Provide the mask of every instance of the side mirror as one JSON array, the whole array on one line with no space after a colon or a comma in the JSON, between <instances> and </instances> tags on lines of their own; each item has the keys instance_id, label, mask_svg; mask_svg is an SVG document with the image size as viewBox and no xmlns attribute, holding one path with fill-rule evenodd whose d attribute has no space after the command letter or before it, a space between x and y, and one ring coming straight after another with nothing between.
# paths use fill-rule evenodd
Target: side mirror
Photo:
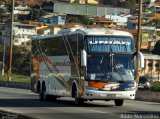
<instances>
[{"instance_id":1,"label":"side mirror","mask_svg":"<svg viewBox=\"0 0 160 119\"><path fill-rule=\"evenodd\" d=\"M144 68L144 57L142 53L140 52L139 51L139 56L140 64L140 68Z\"/></svg>"},{"instance_id":2,"label":"side mirror","mask_svg":"<svg viewBox=\"0 0 160 119\"><path fill-rule=\"evenodd\" d=\"M142 53L140 52L138 52L139 60L139 68L144 68L144 57ZM136 65L136 56L137 52L133 54L134 61L135 67Z\"/></svg>"},{"instance_id":3,"label":"side mirror","mask_svg":"<svg viewBox=\"0 0 160 119\"><path fill-rule=\"evenodd\" d=\"M85 50L82 50L81 53L81 66L85 66L86 68L87 64L87 54Z\"/></svg>"}]
</instances>

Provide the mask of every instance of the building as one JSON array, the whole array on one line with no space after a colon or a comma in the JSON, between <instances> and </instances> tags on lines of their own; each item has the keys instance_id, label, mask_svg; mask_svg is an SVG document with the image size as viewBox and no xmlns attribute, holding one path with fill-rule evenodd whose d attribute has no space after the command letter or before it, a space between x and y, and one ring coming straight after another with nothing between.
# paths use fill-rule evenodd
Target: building
<instances>
[{"instance_id":1,"label":"building","mask_svg":"<svg viewBox=\"0 0 160 119\"><path fill-rule=\"evenodd\" d=\"M143 76L149 77L150 79L157 80L158 78L159 73L160 75L160 56L151 54L144 54L145 63L145 67L141 70L140 75Z\"/></svg>"},{"instance_id":2,"label":"building","mask_svg":"<svg viewBox=\"0 0 160 119\"><path fill-rule=\"evenodd\" d=\"M47 35L51 34L51 30L48 26L44 26L42 27L36 27L37 33L37 34L42 35Z\"/></svg>"},{"instance_id":3,"label":"building","mask_svg":"<svg viewBox=\"0 0 160 119\"><path fill-rule=\"evenodd\" d=\"M157 14L160 14L160 5L156 6L154 6L155 10L156 15Z\"/></svg>"},{"instance_id":4,"label":"building","mask_svg":"<svg viewBox=\"0 0 160 119\"><path fill-rule=\"evenodd\" d=\"M48 15L40 17L39 20L41 22L43 22L51 24L57 24L64 25L65 24L65 20L66 16L64 15L55 15L51 14L53 15Z\"/></svg>"},{"instance_id":5,"label":"building","mask_svg":"<svg viewBox=\"0 0 160 119\"><path fill-rule=\"evenodd\" d=\"M32 6L41 4L43 0L16 0L15 3L15 4L20 5L25 5Z\"/></svg>"},{"instance_id":6,"label":"building","mask_svg":"<svg viewBox=\"0 0 160 119\"><path fill-rule=\"evenodd\" d=\"M34 25L26 24L22 24L18 22L14 22L13 25L13 45L25 47L25 48L30 49L31 47L31 40L33 36L37 35L36 26ZM3 44L5 39L5 42L6 46L9 46L10 44L10 32L11 28L10 27L10 23L6 23L8 24L3 27L4 31L3 29L0 33L1 34L0 36L0 40Z\"/></svg>"},{"instance_id":7,"label":"building","mask_svg":"<svg viewBox=\"0 0 160 119\"><path fill-rule=\"evenodd\" d=\"M31 8L25 5L18 5L20 6L16 6L14 12L14 14L23 15L29 15L31 12Z\"/></svg>"},{"instance_id":8,"label":"building","mask_svg":"<svg viewBox=\"0 0 160 119\"><path fill-rule=\"evenodd\" d=\"M156 31L156 27L154 26L147 25L154 19L151 17L142 17L142 23L140 24L142 24L141 28L144 30L152 31ZM132 16L128 18L128 25L127 25L129 29L138 29L138 16Z\"/></svg>"},{"instance_id":9,"label":"building","mask_svg":"<svg viewBox=\"0 0 160 119\"><path fill-rule=\"evenodd\" d=\"M96 4L96 6L99 2L99 0L70 0L70 3L74 3L83 4Z\"/></svg>"},{"instance_id":10,"label":"building","mask_svg":"<svg viewBox=\"0 0 160 119\"><path fill-rule=\"evenodd\" d=\"M30 26L31 25L35 25L37 27L45 26L45 23L43 22L33 21L29 21Z\"/></svg>"},{"instance_id":11,"label":"building","mask_svg":"<svg viewBox=\"0 0 160 119\"><path fill-rule=\"evenodd\" d=\"M37 34L42 35L57 34L60 29L64 26L66 25L51 24L47 24L43 22L31 21L29 21L29 24L37 26L36 27Z\"/></svg>"},{"instance_id":12,"label":"building","mask_svg":"<svg viewBox=\"0 0 160 119\"><path fill-rule=\"evenodd\" d=\"M116 23L114 22L113 21L113 20L107 18L101 17L96 17L98 18L94 18L93 24L96 25L97 25L108 28L115 28L116 27Z\"/></svg>"},{"instance_id":13,"label":"building","mask_svg":"<svg viewBox=\"0 0 160 119\"><path fill-rule=\"evenodd\" d=\"M30 47L31 43L31 38L36 35L37 35L36 27L35 25L23 24L16 22L14 22L13 33L14 36L13 45L28 47Z\"/></svg>"},{"instance_id":14,"label":"building","mask_svg":"<svg viewBox=\"0 0 160 119\"><path fill-rule=\"evenodd\" d=\"M62 28L62 26L60 25L49 25L49 27L51 30L51 34L58 34L58 33Z\"/></svg>"},{"instance_id":15,"label":"building","mask_svg":"<svg viewBox=\"0 0 160 119\"><path fill-rule=\"evenodd\" d=\"M102 17L108 14L110 15L111 14L119 14L121 13L130 14L130 9L121 8L109 6L100 5L96 6L98 5L90 5L86 4L88 5L84 4L86 5L79 4L75 3L77 4L70 4L59 2L54 2L54 4L53 8L54 8L53 12L56 13L72 14L77 15L84 15L95 16Z\"/></svg>"},{"instance_id":16,"label":"building","mask_svg":"<svg viewBox=\"0 0 160 119\"><path fill-rule=\"evenodd\" d=\"M132 15L126 14L111 14L109 15L105 15L105 19L106 18L113 20L113 23L114 21L117 25L116 24L117 28L127 28L128 20L128 18Z\"/></svg>"}]
</instances>

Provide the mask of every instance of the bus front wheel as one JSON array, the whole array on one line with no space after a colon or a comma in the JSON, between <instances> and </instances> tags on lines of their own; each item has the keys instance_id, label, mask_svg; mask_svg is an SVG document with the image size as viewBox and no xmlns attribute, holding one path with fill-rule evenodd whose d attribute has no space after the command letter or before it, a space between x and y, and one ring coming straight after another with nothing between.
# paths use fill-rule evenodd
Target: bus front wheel
<instances>
[{"instance_id":1,"label":"bus front wheel","mask_svg":"<svg viewBox=\"0 0 160 119\"><path fill-rule=\"evenodd\" d=\"M118 100L114 100L116 106L122 106L124 101L123 99L116 99Z\"/></svg>"},{"instance_id":2,"label":"bus front wheel","mask_svg":"<svg viewBox=\"0 0 160 119\"><path fill-rule=\"evenodd\" d=\"M85 101L81 98L79 98L77 93L79 92L76 90L75 91L75 104L78 105L82 105L84 102Z\"/></svg>"}]
</instances>

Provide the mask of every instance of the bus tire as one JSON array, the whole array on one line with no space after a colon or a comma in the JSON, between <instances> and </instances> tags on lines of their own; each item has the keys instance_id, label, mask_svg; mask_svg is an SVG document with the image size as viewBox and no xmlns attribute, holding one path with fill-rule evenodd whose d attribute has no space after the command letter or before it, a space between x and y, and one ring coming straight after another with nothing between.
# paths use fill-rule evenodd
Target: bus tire
<instances>
[{"instance_id":1,"label":"bus tire","mask_svg":"<svg viewBox=\"0 0 160 119\"><path fill-rule=\"evenodd\" d=\"M40 100L43 101L47 100L46 87L44 82L40 91L39 96Z\"/></svg>"},{"instance_id":2,"label":"bus tire","mask_svg":"<svg viewBox=\"0 0 160 119\"><path fill-rule=\"evenodd\" d=\"M75 90L75 104L77 105L81 105L85 102L84 101L83 99L78 97L78 92L79 91Z\"/></svg>"},{"instance_id":3,"label":"bus tire","mask_svg":"<svg viewBox=\"0 0 160 119\"><path fill-rule=\"evenodd\" d=\"M51 101L56 101L58 97L54 95L51 95L50 98Z\"/></svg>"},{"instance_id":4,"label":"bus tire","mask_svg":"<svg viewBox=\"0 0 160 119\"><path fill-rule=\"evenodd\" d=\"M122 106L124 101L123 99L118 99L114 100L116 106Z\"/></svg>"}]
</instances>

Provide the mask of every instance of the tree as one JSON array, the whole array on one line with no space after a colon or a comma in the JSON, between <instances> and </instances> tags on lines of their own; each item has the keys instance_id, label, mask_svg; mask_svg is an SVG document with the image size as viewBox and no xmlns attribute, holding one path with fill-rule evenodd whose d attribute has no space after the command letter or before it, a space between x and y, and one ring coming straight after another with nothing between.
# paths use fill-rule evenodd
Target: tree
<instances>
[{"instance_id":1,"label":"tree","mask_svg":"<svg viewBox=\"0 0 160 119\"><path fill-rule=\"evenodd\" d=\"M91 23L90 19L86 16L81 16L80 18L80 22L81 20L83 24L88 25Z\"/></svg>"},{"instance_id":2,"label":"tree","mask_svg":"<svg viewBox=\"0 0 160 119\"><path fill-rule=\"evenodd\" d=\"M157 41L155 46L154 47L154 48L152 52L153 54L160 55L160 40L158 41Z\"/></svg>"},{"instance_id":3,"label":"tree","mask_svg":"<svg viewBox=\"0 0 160 119\"><path fill-rule=\"evenodd\" d=\"M153 51L152 52L153 54L160 55L160 40L158 41L157 41L155 46L154 47ZM158 65L159 69L158 67L158 81L160 79L159 75L160 77L160 62Z\"/></svg>"},{"instance_id":4,"label":"tree","mask_svg":"<svg viewBox=\"0 0 160 119\"><path fill-rule=\"evenodd\" d=\"M102 0L102 3L106 5L106 4L110 4L112 2L109 0Z\"/></svg>"},{"instance_id":5,"label":"tree","mask_svg":"<svg viewBox=\"0 0 160 119\"><path fill-rule=\"evenodd\" d=\"M68 16L67 19L68 22L76 22L81 23L87 25L88 25L92 22L90 20L87 16L81 15L83 16L77 15L73 16Z\"/></svg>"},{"instance_id":6,"label":"tree","mask_svg":"<svg viewBox=\"0 0 160 119\"><path fill-rule=\"evenodd\" d=\"M117 1L119 0L112 0L112 4L115 6L117 6L119 2Z\"/></svg>"},{"instance_id":7,"label":"tree","mask_svg":"<svg viewBox=\"0 0 160 119\"><path fill-rule=\"evenodd\" d=\"M30 75L30 68L29 70L30 64L29 66L30 58L30 51L29 51L26 49L22 47L14 46L13 47L13 56L12 69L13 73L15 73L25 75ZM9 59L8 61L9 57L9 52L8 48L9 50L8 46L6 49L5 68L5 72L8 68L6 67L9 66L9 61L8 63ZM0 42L0 62L2 62L3 52L3 46Z\"/></svg>"},{"instance_id":8,"label":"tree","mask_svg":"<svg viewBox=\"0 0 160 119\"><path fill-rule=\"evenodd\" d=\"M136 4L137 4L136 0L132 0L132 4L131 2L132 6L132 13L135 14L136 12Z\"/></svg>"},{"instance_id":9,"label":"tree","mask_svg":"<svg viewBox=\"0 0 160 119\"><path fill-rule=\"evenodd\" d=\"M41 9L33 8L32 11L31 19L34 20L38 20L40 16L43 16L48 14L49 13Z\"/></svg>"}]
</instances>

